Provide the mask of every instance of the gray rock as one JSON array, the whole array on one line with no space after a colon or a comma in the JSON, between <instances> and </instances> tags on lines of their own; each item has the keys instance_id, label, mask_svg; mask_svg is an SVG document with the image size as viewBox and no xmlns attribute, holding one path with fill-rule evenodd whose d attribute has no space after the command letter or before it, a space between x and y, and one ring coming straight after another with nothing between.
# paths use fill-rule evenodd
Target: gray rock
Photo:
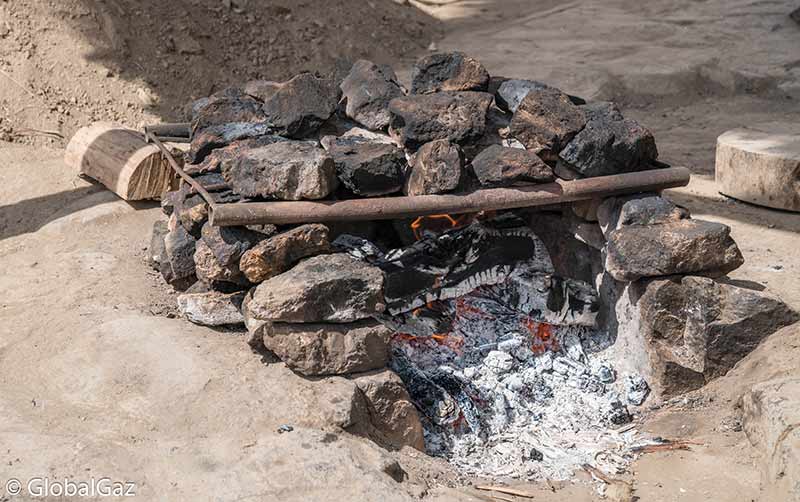
<instances>
[{"instance_id":1,"label":"gray rock","mask_svg":"<svg viewBox=\"0 0 800 502\"><path fill-rule=\"evenodd\" d=\"M291 369L301 374L309 376L340 375L368 371L384 367L388 359L388 344L392 331L372 319L353 323L340 324L292 323L271 323L264 328L263 342L265 347L273 352Z\"/></svg>"},{"instance_id":2,"label":"gray rock","mask_svg":"<svg viewBox=\"0 0 800 502\"><path fill-rule=\"evenodd\" d=\"M298 323L303 322L313 323L328 322L347 323L367 318L385 309L383 292L384 280L382 272L377 268L366 264L344 253L318 256L306 259L290 270L267 280L255 288L248 308L254 320Z\"/></svg>"},{"instance_id":3,"label":"gray rock","mask_svg":"<svg viewBox=\"0 0 800 502\"><path fill-rule=\"evenodd\" d=\"M446 140L436 140L425 144L418 150L410 164L411 169L403 192L410 196L446 193L456 189L460 186L463 169L463 154L459 146Z\"/></svg>"},{"instance_id":4,"label":"gray rock","mask_svg":"<svg viewBox=\"0 0 800 502\"><path fill-rule=\"evenodd\" d=\"M216 149L221 148L235 141L267 135L271 135L276 129L270 122L232 122L230 123L216 124L197 131L192 136L189 149L186 154L191 166L203 162L209 154Z\"/></svg>"},{"instance_id":5,"label":"gray rock","mask_svg":"<svg viewBox=\"0 0 800 502\"><path fill-rule=\"evenodd\" d=\"M218 227L207 223L202 228L201 241L211 252L214 256L216 264L221 268L229 270L231 276L239 278L235 282L240 282L241 276L238 266L242 254L264 238L263 234L258 233L243 227ZM201 270L201 274L205 279L222 280L227 280L220 277L210 277ZM205 269L204 263L197 266L201 269Z\"/></svg>"},{"instance_id":6,"label":"gray rock","mask_svg":"<svg viewBox=\"0 0 800 502\"><path fill-rule=\"evenodd\" d=\"M531 90L553 89L557 89L544 83L532 80L516 79L506 79L500 83L495 92L495 100L499 108L505 111L515 113L519 105ZM585 100L575 96L567 95L571 102L576 105L585 104Z\"/></svg>"},{"instance_id":7,"label":"gray rock","mask_svg":"<svg viewBox=\"0 0 800 502\"><path fill-rule=\"evenodd\" d=\"M397 449L408 446L424 452L425 448L423 430L418 413L402 381L395 373L388 369L383 369L360 375L354 375L353 380L366 398L367 407L371 423L387 447Z\"/></svg>"},{"instance_id":8,"label":"gray rock","mask_svg":"<svg viewBox=\"0 0 800 502\"><path fill-rule=\"evenodd\" d=\"M333 81L317 77L310 73L304 72L283 83L259 81L249 83L244 90L263 102L262 112L278 134L293 138L301 138L315 132L325 120L331 117L339 102L340 90Z\"/></svg>"},{"instance_id":9,"label":"gray rock","mask_svg":"<svg viewBox=\"0 0 800 502\"><path fill-rule=\"evenodd\" d=\"M699 220L680 220L656 225L636 225L624 226L607 234L605 269L616 279L622 281L633 281L640 278L680 274L700 273L711 276L718 276L726 274L738 268L744 261L741 253L736 244L730 236L730 228L723 224Z\"/></svg>"},{"instance_id":10,"label":"gray rock","mask_svg":"<svg viewBox=\"0 0 800 502\"><path fill-rule=\"evenodd\" d=\"M329 230L324 224L306 224L270 237L244 252L239 263L239 268L251 283L258 283L282 273L288 270L301 259L330 251Z\"/></svg>"},{"instance_id":11,"label":"gray rock","mask_svg":"<svg viewBox=\"0 0 800 502\"><path fill-rule=\"evenodd\" d=\"M626 399L629 405L641 406L647 398L650 392L649 386L645 379L638 375L628 375L625 380L626 394Z\"/></svg>"},{"instance_id":12,"label":"gray rock","mask_svg":"<svg viewBox=\"0 0 800 502\"><path fill-rule=\"evenodd\" d=\"M582 107L587 118L586 126L571 139L559 153L560 158L583 177L590 177L616 174L652 168L652 162L657 159L658 153L652 133L633 120L623 118L616 106L611 103L600 103Z\"/></svg>"},{"instance_id":13,"label":"gray rock","mask_svg":"<svg viewBox=\"0 0 800 502\"><path fill-rule=\"evenodd\" d=\"M183 289L191 284L195 278L195 264L193 258L196 246L196 239L191 235L180 224L174 224L172 229L166 235L164 239L165 255L166 261L161 263L161 272L166 282L179 289Z\"/></svg>"},{"instance_id":14,"label":"gray rock","mask_svg":"<svg viewBox=\"0 0 800 502\"><path fill-rule=\"evenodd\" d=\"M529 150L537 154L545 161L557 160L558 154L576 134L582 130L586 124L586 119L583 111L572 103L567 95L553 88L531 90L520 103L511 121L510 130L511 135L522 143Z\"/></svg>"},{"instance_id":15,"label":"gray rock","mask_svg":"<svg viewBox=\"0 0 800 502\"><path fill-rule=\"evenodd\" d=\"M651 225L671 222L689 218L689 212L685 209L677 206L667 199L657 194L648 193L617 197L610 197L604 200L597 208L597 219L604 234L622 227L630 225Z\"/></svg>"},{"instance_id":16,"label":"gray rock","mask_svg":"<svg viewBox=\"0 0 800 502\"><path fill-rule=\"evenodd\" d=\"M399 83L393 70L387 65L377 65L367 60L358 60L341 83L341 88L345 102L345 112L347 116L370 129L384 129L389 126L390 118L388 104L391 99L404 95L403 89Z\"/></svg>"},{"instance_id":17,"label":"gray rock","mask_svg":"<svg viewBox=\"0 0 800 502\"><path fill-rule=\"evenodd\" d=\"M460 52L452 52L450 53L438 53L423 57L416 62L412 71L412 94L425 94L443 91L486 91L489 83L489 74L480 62Z\"/></svg>"},{"instance_id":18,"label":"gray rock","mask_svg":"<svg viewBox=\"0 0 800 502\"><path fill-rule=\"evenodd\" d=\"M254 148L282 141L288 141L287 139L276 135L266 134L253 137L242 137L228 141L226 137L215 139L209 143L213 148L204 155L199 163L186 164L183 166L184 172L193 176L206 173L219 172L223 164L233 159L241 150L245 149ZM201 134L212 134L209 132L204 132Z\"/></svg>"},{"instance_id":19,"label":"gray rock","mask_svg":"<svg viewBox=\"0 0 800 502\"><path fill-rule=\"evenodd\" d=\"M321 199L329 195L336 188L335 164L329 155L322 149L304 141L288 141L275 143L260 147L241 150L229 163L223 165L223 176L235 192L246 197L259 196L286 200Z\"/></svg>"},{"instance_id":20,"label":"gray rock","mask_svg":"<svg viewBox=\"0 0 800 502\"><path fill-rule=\"evenodd\" d=\"M354 193L365 197L385 195L399 191L403 187L406 162L404 152L392 144L380 142L375 142L355 136L338 138L327 135L322 141L324 147L332 158L336 166L337 176L340 182Z\"/></svg>"},{"instance_id":21,"label":"gray rock","mask_svg":"<svg viewBox=\"0 0 800 502\"><path fill-rule=\"evenodd\" d=\"M197 241L193 259L194 261L197 278L208 283L219 281L221 282L237 284L243 286L249 286L249 282L239 269L238 263L233 263L223 264L216 256L214 252L203 238Z\"/></svg>"},{"instance_id":22,"label":"gray rock","mask_svg":"<svg viewBox=\"0 0 800 502\"><path fill-rule=\"evenodd\" d=\"M553 181L555 177L551 168L544 163L536 154L522 149L503 147L499 145L494 145L484 150L473 159L472 164L473 171L481 184L485 186L508 186L521 182L531 182L540 183Z\"/></svg>"},{"instance_id":23,"label":"gray rock","mask_svg":"<svg viewBox=\"0 0 800 502\"><path fill-rule=\"evenodd\" d=\"M244 124L252 124L257 123L268 124L268 118L262 107L262 102L238 90L212 97L196 110L192 122L192 137L209 127L235 123ZM193 162L197 159L192 158Z\"/></svg>"},{"instance_id":24,"label":"gray rock","mask_svg":"<svg viewBox=\"0 0 800 502\"><path fill-rule=\"evenodd\" d=\"M165 237L167 235L168 231L167 223L162 220L156 220L153 225L151 236L150 245L148 246L147 261L150 266L159 271L162 263L168 263L166 252Z\"/></svg>"},{"instance_id":25,"label":"gray rock","mask_svg":"<svg viewBox=\"0 0 800 502\"><path fill-rule=\"evenodd\" d=\"M797 426L800 422L800 377L782 377L758 383L744 393L741 401L743 428L749 440L764 456L763 469L766 481L762 500L797 502L800 498L797 488L800 483L800 430Z\"/></svg>"},{"instance_id":26,"label":"gray rock","mask_svg":"<svg viewBox=\"0 0 800 502\"><path fill-rule=\"evenodd\" d=\"M797 321L800 317L776 297L765 293L715 281L706 277L687 276L636 282L630 293L635 303L638 316L638 333L642 338L649 363L641 371L660 396L665 397L696 389L712 379L723 375L752 350L766 337L780 328ZM637 329L635 321L630 328Z\"/></svg>"},{"instance_id":27,"label":"gray rock","mask_svg":"<svg viewBox=\"0 0 800 502\"><path fill-rule=\"evenodd\" d=\"M456 143L470 142L482 136L486 126L486 115L493 98L489 93L467 91L469 92L453 92L406 96L393 99L389 104L389 110L392 116L389 130L396 142L414 151L425 143L443 138Z\"/></svg>"},{"instance_id":28,"label":"gray rock","mask_svg":"<svg viewBox=\"0 0 800 502\"><path fill-rule=\"evenodd\" d=\"M211 326L233 325L245 323L240 308L245 294L241 292L228 294L216 291L210 291L202 293L187 293L179 295L177 299L178 309L187 319L196 324Z\"/></svg>"}]
</instances>

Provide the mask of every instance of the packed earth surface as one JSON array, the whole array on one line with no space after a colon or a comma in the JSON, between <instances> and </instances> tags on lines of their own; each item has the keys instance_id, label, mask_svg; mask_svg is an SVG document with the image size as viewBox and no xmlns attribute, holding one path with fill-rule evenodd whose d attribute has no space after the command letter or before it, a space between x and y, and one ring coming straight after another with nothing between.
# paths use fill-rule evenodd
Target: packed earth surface
<instances>
[{"instance_id":1,"label":"packed earth surface","mask_svg":"<svg viewBox=\"0 0 800 502\"><path fill-rule=\"evenodd\" d=\"M395 2L387 0L318 2L194 1L164 2L0 1L0 320L0 413L0 479L108 477L136 482L138 495L147 500L492 500L490 493L465 484L446 463L409 448L388 452L368 439L344 432L354 385L344 378L305 379L266 355L254 356L242 331L199 327L177 316L174 293L146 263L149 231L162 214L156 203L128 203L67 169L62 162L64 143L78 127L94 120L118 121L130 127L185 118L185 104L237 82L259 78L282 80L306 68L335 73L359 57L390 64L408 86L412 61L434 50L460 50L483 62L490 74L536 79L591 100L615 100L627 115L650 128L658 140L660 159L693 170L691 185L665 193L696 217L728 224L746 260L730 279L773 293L800 310L800 261L796 256L800 216L740 203L718 195L713 178L715 139L727 129L773 122L792 122L800 111L800 66L797 59L800 26L789 17L793 2L726 1L686 2L484 0L480 2ZM604 492L612 500L783 500L780 489L761 476L773 453L754 437L751 401L769 393L775 378L797 378L800 330L796 324L773 334L731 371L703 389L640 412L636 426L655 435L692 441L691 449L644 454ZM598 483L580 471L573 481L514 486L542 500L594 500ZM800 399L797 387L786 386L788 401ZM504 480L469 480L479 486Z\"/></svg>"}]
</instances>

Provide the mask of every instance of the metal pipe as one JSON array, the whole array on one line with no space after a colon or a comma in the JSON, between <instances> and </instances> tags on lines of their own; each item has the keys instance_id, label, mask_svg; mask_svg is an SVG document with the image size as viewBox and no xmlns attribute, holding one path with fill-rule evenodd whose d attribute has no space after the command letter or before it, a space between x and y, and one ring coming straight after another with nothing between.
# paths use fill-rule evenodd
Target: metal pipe
<instances>
[{"instance_id":1,"label":"metal pipe","mask_svg":"<svg viewBox=\"0 0 800 502\"><path fill-rule=\"evenodd\" d=\"M476 212L483 210L498 210L557 204L624 194L659 190L688 185L691 173L684 167L674 167L567 181L561 180L551 183L518 187L481 189L468 194L453 194L372 198L335 201L285 201L218 204L211 207L210 219L211 225L222 226L268 224L292 224L317 222L398 219L437 214L454 214Z\"/></svg>"}]
</instances>

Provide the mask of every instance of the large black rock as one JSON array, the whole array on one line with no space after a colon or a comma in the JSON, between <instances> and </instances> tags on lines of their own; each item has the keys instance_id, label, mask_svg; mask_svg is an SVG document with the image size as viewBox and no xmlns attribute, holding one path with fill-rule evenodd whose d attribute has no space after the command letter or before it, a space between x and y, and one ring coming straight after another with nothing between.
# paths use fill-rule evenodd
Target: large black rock
<instances>
[{"instance_id":1,"label":"large black rock","mask_svg":"<svg viewBox=\"0 0 800 502\"><path fill-rule=\"evenodd\" d=\"M555 177L551 168L544 163L537 155L524 149L504 147L497 145L492 145L484 150L473 159L472 164L473 171L481 184L485 186L508 186L521 182L536 182L540 183L553 181Z\"/></svg>"},{"instance_id":2,"label":"large black rock","mask_svg":"<svg viewBox=\"0 0 800 502\"><path fill-rule=\"evenodd\" d=\"M393 99L389 104L389 110L392 115L390 132L396 140L405 147L413 150L430 141L444 139L457 143L471 142L482 136L486 127L486 115L492 100L492 94L468 91L466 92L444 92L432 94L407 96Z\"/></svg>"},{"instance_id":3,"label":"large black rock","mask_svg":"<svg viewBox=\"0 0 800 502\"><path fill-rule=\"evenodd\" d=\"M323 138L323 145L335 163L337 175L340 182L355 194L367 197L385 195L399 191L404 183L404 173L406 162L403 151L392 144L372 141L357 136L343 137L338 138L330 136Z\"/></svg>"},{"instance_id":4,"label":"large black rock","mask_svg":"<svg viewBox=\"0 0 800 502\"><path fill-rule=\"evenodd\" d=\"M399 83L393 70L387 65L377 65L367 60L358 60L340 85L345 103L345 113L350 118L370 129L384 129L389 125L390 117L388 106L390 100L404 95L403 89Z\"/></svg>"},{"instance_id":5,"label":"large black rock","mask_svg":"<svg viewBox=\"0 0 800 502\"><path fill-rule=\"evenodd\" d=\"M614 103L595 103L580 107L588 119L586 125L559 153L560 158L581 176L586 177L609 175L651 168L651 163L659 156L652 133L634 120L624 118Z\"/></svg>"},{"instance_id":6,"label":"large black rock","mask_svg":"<svg viewBox=\"0 0 800 502\"><path fill-rule=\"evenodd\" d=\"M510 126L510 134L518 140L529 150L537 154L545 161L556 160L559 152L574 136L584 128L586 120L583 110L572 103L567 95L554 88L532 89L520 103L512 119Z\"/></svg>"},{"instance_id":7,"label":"large black rock","mask_svg":"<svg viewBox=\"0 0 800 502\"><path fill-rule=\"evenodd\" d=\"M489 74L480 62L460 52L433 54L419 59L414 66L412 73L412 94L425 94L442 91L486 91L489 83Z\"/></svg>"}]
</instances>

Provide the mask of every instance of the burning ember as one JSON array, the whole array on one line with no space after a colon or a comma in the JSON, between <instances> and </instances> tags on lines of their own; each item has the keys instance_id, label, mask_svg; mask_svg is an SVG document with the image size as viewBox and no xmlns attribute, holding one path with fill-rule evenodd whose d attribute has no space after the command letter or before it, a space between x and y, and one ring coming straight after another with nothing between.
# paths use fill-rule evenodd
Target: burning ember
<instances>
[{"instance_id":1,"label":"burning ember","mask_svg":"<svg viewBox=\"0 0 800 502\"><path fill-rule=\"evenodd\" d=\"M452 216L448 214L421 216L415 219L410 225L416 240L421 240L425 231L430 231L434 233L440 233L446 230L463 227L475 219L478 213L467 213L460 215Z\"/></svg>"}]
</instances>

